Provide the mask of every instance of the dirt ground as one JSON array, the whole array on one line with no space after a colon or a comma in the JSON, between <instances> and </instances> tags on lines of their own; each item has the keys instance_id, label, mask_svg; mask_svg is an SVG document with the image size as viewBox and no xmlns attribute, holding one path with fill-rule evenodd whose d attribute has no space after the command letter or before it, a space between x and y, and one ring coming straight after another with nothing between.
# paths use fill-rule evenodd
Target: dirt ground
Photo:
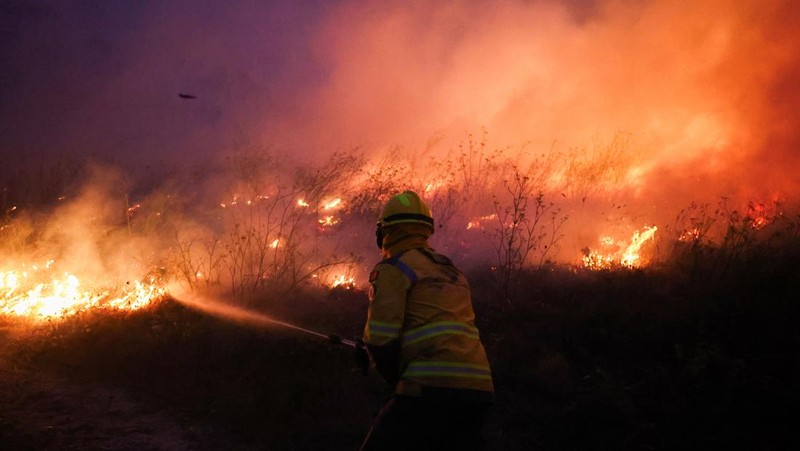
<instances>
[{"instance_id":1,"label":"dirt ground","mask_svg":"<svg viewBox=\"0 0 800 451\"><path fill-rule=\"evenodd\" d=\"M0 332L0 449L11 450L187 450L202 449L206 434L197 427L186 423L169 412L150 406L118 388L67 379L60 375L21 365L9 357L8 346L14 332L7 329Z\"/></svg>"}]
</instances>

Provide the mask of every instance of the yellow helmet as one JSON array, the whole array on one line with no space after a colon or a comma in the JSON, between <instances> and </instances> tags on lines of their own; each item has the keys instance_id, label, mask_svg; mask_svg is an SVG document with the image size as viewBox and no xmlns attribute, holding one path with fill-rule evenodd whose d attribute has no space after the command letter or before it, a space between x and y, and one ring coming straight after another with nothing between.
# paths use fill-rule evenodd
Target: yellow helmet
<instances>
[{"instance_id":1,"label":"yellow helmet","mask_svg":"<svg viewBox=\"0 0 800 451\"><path fill-rule=\"evenodd\" d=\"M427 225L433 232L434 228L434 222L431 211L427 204L414 192L409 190L394 196L386 203L378 219L378 226L382 227L406 223L417 223Z\"/></svg>"}]
</instances>

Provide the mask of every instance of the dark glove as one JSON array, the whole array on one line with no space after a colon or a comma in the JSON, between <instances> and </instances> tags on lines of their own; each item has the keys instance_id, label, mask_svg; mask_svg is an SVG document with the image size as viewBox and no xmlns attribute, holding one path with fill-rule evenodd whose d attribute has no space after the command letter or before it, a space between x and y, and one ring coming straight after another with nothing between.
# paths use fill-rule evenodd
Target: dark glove
<instances>
[{"instance_id":1,"label":"dark glove","mask_svg":"<svg viewBox=\"0 0 800 451\"><path fill-rule=\"evenodd\" d=\"M360 337L355 339L356 345L354 348L353 356L356 367L361 369L362 373L364 376L368 375L369 370L371 363L369 355L367 351L366 346L362 339Z\"/></svg>"},{"instance_id":2,"label":"dark glove","mask_svg":"<svg viewBox=\"0 0 800 451\"><path fill-rule=\"evenodd\" d=\"M378 346L368 346L368 352L375 370L390 386L394 386L399 380L399 375L400 340L396 339L384 345Z\"/></svg>"}]
</instances>

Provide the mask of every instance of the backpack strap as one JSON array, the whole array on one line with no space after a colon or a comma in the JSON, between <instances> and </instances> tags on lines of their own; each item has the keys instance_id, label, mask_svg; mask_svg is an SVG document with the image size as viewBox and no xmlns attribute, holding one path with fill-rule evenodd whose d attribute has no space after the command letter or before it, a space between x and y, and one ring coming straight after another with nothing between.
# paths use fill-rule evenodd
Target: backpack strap
<instances>
[{"instance_id":1,"label":"backpack strap","mask_svg":"<svg viewBox=\"0 0 800 451\"><path fill-rule=\"evenodd\" d=\"M380 262L384 264L389 264L401 270L411 282L412 286L417 282L418 278L416 274L412 268L408 265L400 260L405 251L404 251Z\"/></svg>"}]
</instances>

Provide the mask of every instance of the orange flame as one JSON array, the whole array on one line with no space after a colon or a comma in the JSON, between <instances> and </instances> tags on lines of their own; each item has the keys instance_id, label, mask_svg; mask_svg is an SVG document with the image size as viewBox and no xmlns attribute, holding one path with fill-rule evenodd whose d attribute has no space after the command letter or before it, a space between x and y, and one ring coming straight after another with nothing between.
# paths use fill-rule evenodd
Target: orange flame
<instances>
[{"instance_id":1,"label":"orange flame","mask_svg":"<svg viewBox=\"0 0 800 451\"><path fill-rule=\"evenodd\" d=\"M335 225L339 223L341 221L335 217L331 215L329 215L318 219L318 223L319 223L321 227L327 227Z\"/></svg>"},{"instance_id":2,"label":"orange flame","mask_svg":"<svg viewBox=\"0 0 800 451\"><path fill-rule=\"evenodd\" d=\"M754 229L758 230L762 229L771 223L775 218L777 214L777 202L773 202L772 204L764 202L758 203L751 202L748 206L748 216L751 220L751 225Z\"/></svg>"},{"instance_id":3,"label":"orange flame","mask_svg":"<svg viewBox=\"0 0 800 451\"><path fill-rule=\"evenodd\" d=\"M95 308L107 308L121 310L136 310L150 304L153 300L166 295L166 289L155 276L148 277L146 281L135 281L124 288L106 288L113 285L110 281L90 286L81 282L78 276L67 272L51 275L49 270L53 263L51 259L42 269L37 265L30 265L31 269L13 270L0 271L0 315L4 315L40 319L65 317Z\"/></svg>"},{"instance_id":4,"label":"orange flame","mask_svg":"<svg viewBox=\"0 0 800 451\"><path fill-rule=\"evenodd\" d=\"M691 242L696 241L700 239L702 235L700 229L694 226L693 228L683 231L679 237L678 240L682 242Z\"/></svg>"},{"instance_id":5,"label":"orange flame","mask_svg":"<svg viewBox=\"0 0 800 451\"><path fill-rule=\"evenodd\" d=\"M467 230L476 229L483 229L483 223L487 221L496 220L498 215L495 213L491 213L493 214L481 216L472 220L468 222L466 228Z\"/></svg>"},{"instance_id":6,"label":"orange flame","mask_svg":"<svg viewBox=\"0 0 800 451\"><path fill-rule=\"evenodd\" d=\"M622 241L617 241L610 237L606 236L600 239L601 247L606 250L605 252L593 250L589 248L584 248L582 260L583 266L591 270L610 269L618 266L623 267L632 268L641 267L644 263L640 257L639 252L643 244L654 237L657 227L645 227L643 231L635 231L629 243Z\"/></svg>"},{"instance_id":7,"label":"orange flame","mask_svg":"<svg viewBox=\"0 0 800 451\"><path fill-rule=\"evenodd\" d=\"M340 287L346 289L355 289L355 277L349 277L344 274L338 274L334 276L334 277L331 283L331 287L334 288Z\"/></svg>"},{"instance_id":8,"label":"orange flame","mask_svg":"<svg viewBox=\"0 0 800 451\"><path fill-rule=\"evenodd\" d=\"M340 198L336 198L324 204L322 208L326 210L337 208L342 203L342 199Z\"/></svg>"}]
</instances>

